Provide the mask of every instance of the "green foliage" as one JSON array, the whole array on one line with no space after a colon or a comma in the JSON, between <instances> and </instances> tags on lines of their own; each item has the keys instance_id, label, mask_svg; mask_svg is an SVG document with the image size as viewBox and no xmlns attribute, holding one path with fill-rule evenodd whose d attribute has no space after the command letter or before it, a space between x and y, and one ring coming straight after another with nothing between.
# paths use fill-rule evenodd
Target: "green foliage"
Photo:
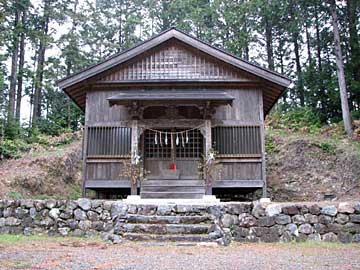
<instances>
[{"instance_id":1,"label":"green foliage","mask_svg":"<svg viewBox=\"0 0 360 270\"><path fill-rule=\"evenodd\" d=\"M351 116L353 120L360 120L360 110L358 111L353 111L351 112Z\"/></svg>"},{"instance_id":2,"label":"green foliage","mask_svg":"<svg viewBox=\"0 0 360 270\"><path fill-rule=\"evenodd\" d=\"M270 117L272 127L313 132L325 123L337 123L342 119L335 60L333 49L334 42L328 5L326 1L255 0L251 1L237 0L179 0L165 1L147 0L41 1L5 1L0 7L0 49L0 113L1 135L8 140L23 140L26 145L34 143L49 146L46 135L57 136L69 130L76 131L84 121L84 114L65 94L56 87L56 81L127 48L171 27L179 28L218 47L223 48L245 59L273 69L292 78L294 83L282 99L282 105ZM360 9L357 1L345 1L343 5L338 5L341 43L346 54L345 68L350 108L353 112L353 119L360 119L360 53L358 23ZM36 130L22 129L17 121L7 121L7 111L9 100L9 84L11 59L14 54L14 42L21 34L25 35L26 42L25 53L26 62L21 72L19 67L17 76L23 78L23 88L22 95L34 103L34 86L39 85L41 89L39 115L36 122ZM16 157L16 143L5 142L1 150L9 156ZM26 24L16 25L15 13L27 14ZM43 65L39 65L40 45L42 41L45 46L45 59ZM56 57L48 53L49 48L56 53ZM295 43L299 49L300 53L295 53ZM302 103L306 104L304 108L297 107ZM268 140L268 149L273 149Z\"/></svg>"},{"instance_id":3,"label":"green foliage","mask_svg":"<svg viewBox=\"0 0 360 270\"><path fill-rule=\"evenodd\" d=\"M78 136L68 130L64 130L64 133L56 137L44 135L45 134L40 133L38 129L34 129L28 130L24 129L22 134L18 135L18 138L12 140L10 139L4 139L0 144L0 153L1 157L6 159L17 158L21 157L22 153L30 151L31 149L39 146L44 148L62 146L70 143L74 141Z\"/></svg>"},{"instance_id":4,"label":"green foliage","mask_svg":"<svg viewBox=\"0 0 360 270\"><path fill-rule=\"evenodd\" d=\"M82 193L81 186L79 185L70 185L69 187L68 185L68 190L69 190L68 194L68 198L66 199L75 200L82 197Z\"/></svg>"},{"instance_id":5,"label":"green foliage","mask_svg":"<svg viewBox=\"0 0 360 270\"><path fill-rule=\"evenodd\" d=\"M317 144L323 151L329 154L334 155L335 155L336 151L336 147L333 145L329 143L325 142L320 142L322 143Z\"/></svg>"},{"instance_id":6,"label":"green foliage","mask_svg":"<svg viewBox=\"0 0 360 270\"><path fill-rule=\"evenodd\" d=\"M320 116L317 112L310 108L306 107L294 107L285 112L278 109L274 111L269 115L267 120L269 125L270 126L276 129L288 129L296 131L304 131L313 132L318 130L321 126L321 120Z\"/></svg>"},{"instance_id":7,"label":"green foliage","mask_svg":"<svg viewBox=\"0 0 360 270\"><path fill-rule=\"evenodd\" d=\"M265 145L266 153L270 154L274 152L276 147L275 140L274 142L274 137L268 132L265 137Z\"/></svg>"},{"instance_id":8,"label":"green foliage","mask_svg":"<svg viewBox=\"0 0 360 270\"><path fill-rule=\"evenodd\" d=\"M21 194L15 191L12 191L8 193L7 196L11 199L12 199L16 200L21 199L23 198Z\"/></svg>"},{"instance_id":9,"label":"green foliage","mask_svg":"<svg viewBox=\"0 0 360 270\"><path fill-rule=\"evenodd\" d=\"M29 144L20 139L12 140L6 139L2 141L2 143L0 145L0 154L1 154L3 158L17 158L21 157L21 152L29 151L31 148Z\"/></svg>"},{"instance_id":10,"label":"green foliage","mask_svg":"<svg viewBox=\"0 0 360 270\"><path fill-rule=\"evenodd\" d=\"M14 139L18 137L20 131L19 128L18 122L13 119L14 120L8 121L7 122L5 126L4 135L4 137L7 139Z\"/></svg>"}]
</instances>

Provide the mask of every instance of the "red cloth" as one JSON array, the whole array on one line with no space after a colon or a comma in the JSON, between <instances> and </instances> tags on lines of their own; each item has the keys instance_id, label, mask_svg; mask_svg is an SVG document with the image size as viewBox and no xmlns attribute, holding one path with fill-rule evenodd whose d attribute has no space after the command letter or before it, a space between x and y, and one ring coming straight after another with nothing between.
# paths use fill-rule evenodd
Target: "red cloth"
<instances>
[{"instance_id":1,"label":"red cloth","mask_svg":"<svg viewBox=\"0 0 360 270\"><path fill-rule=\"evenodd\" d=\"M171 163L170 166L170 170L176 170L176 164L175 163Z\"/></svg>"}]
</instances>

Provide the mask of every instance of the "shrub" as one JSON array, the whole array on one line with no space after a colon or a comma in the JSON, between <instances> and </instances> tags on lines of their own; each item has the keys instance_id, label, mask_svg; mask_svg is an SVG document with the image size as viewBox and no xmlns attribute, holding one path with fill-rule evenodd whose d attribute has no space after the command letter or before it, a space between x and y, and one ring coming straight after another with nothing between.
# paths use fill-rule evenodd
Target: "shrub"
<instances>
[{"instance_id":1,"label":"shrub","mask_svg":"<svg viewBox=\"0 0 360 270\"><path fill-rule=\"evenodd\" d=\"M319 114L314 110L308 107L291 107L288 111L284 112L279 109L273 111L269 116L267 120L267 124L274 128L279 129L288 129L296 131L307 131L312 132L318 130L321 126L321 119Z\"/></svg>"},{"instance_id":2,"label":"shrub","mask_svg":"<svg viewBox=\"0 0 360 270\"><path fill-rule=\"evenodd\" d=\"M2 158L17 158L21 157L21 152L29 151L31 148L31 146L27 144L27 143L20 139L13 140L5 139L0 145L0 151Z\"/></svg>"}]
</instances>

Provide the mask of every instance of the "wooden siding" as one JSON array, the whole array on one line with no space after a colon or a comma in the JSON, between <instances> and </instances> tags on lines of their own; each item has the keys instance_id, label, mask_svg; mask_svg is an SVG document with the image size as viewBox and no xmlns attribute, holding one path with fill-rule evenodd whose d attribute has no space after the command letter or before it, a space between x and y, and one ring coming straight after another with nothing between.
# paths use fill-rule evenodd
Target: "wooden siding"
<instances>
[{"instance_id":1,"label":"wooden siding","mask_svg":"<svg viewBox=\"0 0 360 270\"><path fill-rule=\"evenodd\" d=\"M91 162L87 162L86 176L86 180L124 180L125 177L121 176L122 170L124 166L122 162L122 161L107 162L103 162L99 161L93 162L89 161Z\"/></svg>"},{"instance_id":2,"label":"wooden siding","mask_svg":"<svg viewBox=\"0 0 360 270\"><path fill-rule=\"evenodd\" d=\"M199 159L181 159L179 160L175 160L176 165L178 170L180 171L180 179L199 179L198 167ZM164 169L169 169L170 167L171 159L166 160L146 159L145 160L145 168L148 172L149 178L159 177L160 179L163 178L167 178L162 175L161 170Z\"/></svg>"},{"instance_id":3,"label":"wooden siding","mask_svg":"<svg viewBox=\"0 0 360 270\"><path fill-rule=\"evenodd\" d=\"M252 89L226 89L227 93L236 98L233 101L232 106L222 106L218 107L214 116L213 115L213 119L218 120L236 120L244 122L249 122L260 123L260 108L259 103L262 96L260 90Z\"/></svg>"},{"instance_id":4,"label":"wooden siding","mask_svg":"<svg viewBox=\"0 0 360 270\"><path fill-rule=\"evenodd\" d=\"M262 179L261 170L261 162L224 162L226 163L222 163L222 168L221 175L219 180L260 180Z\"/></svg>"},{"instance_id":5,"label":"wooden siding","mask_svg":"<svg viewBox=\"0 0 360 270\"><path fill-rule=\"evenodd\" d=\"M253 89L226 89L226 92L235 97L232 106L221 106L216 109L216 113L213 115L212 119L216 121L231 120L242 122L253 123L259 124L261 122L260 117L260 100L262 96L261 90ZM119 91L109 90L92 90L87 93L87 99L86 122L87 125L96 124L112 123L130 120L127 108L120 105L110 107L108 100L106 99L119 93Z\"/></svg>"},{"instance_id":6,"label":"wooden siding","mask_svg":"<svg viewBox=\"0 0 360 270\"><path fill-rule=\"evenodd\" d=\"M215 58L207 55L199 50L195 50L189 46L178 41L172 40L144 53L133 59L129 62L110 72L98 81L103 82L140 81L163 80L207 80L232 81L243 82L254 81L254 76L239 70L230 65Z\"/></svg>"},{"instance_id":7,"label":"wooden siding","mask_svg":"<svg viewBox=\"0 0 360 270\"><path fill-rule=\"evenodd\" d=\"M119 91L104 91L98 90L96 91L91 91L87 93L86 108L86 116L85 123L88 125L101 123L102 125L117 122L123 120L130 120L129 116L128 111L124 106L114 106L110 107L107 98L117 94Z\"/></svg>"}]
</instances>

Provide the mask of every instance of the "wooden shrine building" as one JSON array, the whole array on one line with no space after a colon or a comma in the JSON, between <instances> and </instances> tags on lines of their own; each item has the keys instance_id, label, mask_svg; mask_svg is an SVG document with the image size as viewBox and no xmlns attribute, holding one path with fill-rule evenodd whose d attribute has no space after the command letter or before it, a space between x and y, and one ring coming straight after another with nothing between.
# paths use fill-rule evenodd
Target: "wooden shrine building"
<instances>
[{"instance_id":1,"label":"wooden shrine building","mask_svg":"<svg viewBox=\"0 0 360 270\"><path fill-rule=\"evenodd\" d=\"M222 190L237 192L262 188L266 197L265 151L264 136L264 118L290 83L288 78L272 71L245 61L225 51L221 50L176 29L172 28L142 43L59 81L58 84L85 113L85 122L83 146L83 188L85 197L87 190L95 190L100 198L129 193L132 185L132 194L139 192L142 198L201 198L205 192L203 176L199 168L200 159L214 149L216 153L216 159L221 166L209 189L221 194ZM126 165L131 163L140 166L146 174L143 181L137 181L135 188L126 171L133 173L133 167Z\"/></svg>"}]
</instances>

